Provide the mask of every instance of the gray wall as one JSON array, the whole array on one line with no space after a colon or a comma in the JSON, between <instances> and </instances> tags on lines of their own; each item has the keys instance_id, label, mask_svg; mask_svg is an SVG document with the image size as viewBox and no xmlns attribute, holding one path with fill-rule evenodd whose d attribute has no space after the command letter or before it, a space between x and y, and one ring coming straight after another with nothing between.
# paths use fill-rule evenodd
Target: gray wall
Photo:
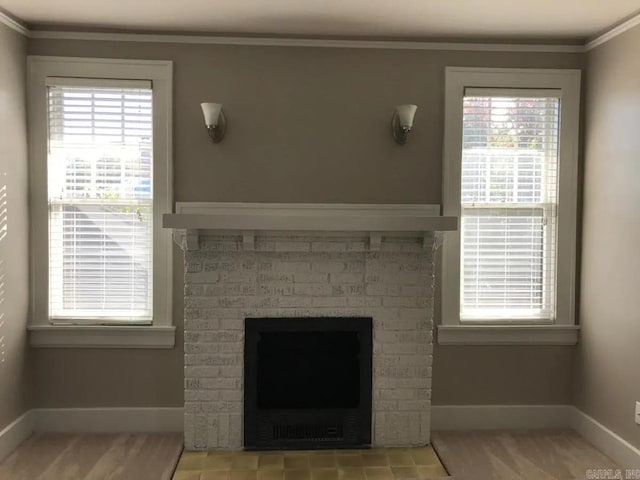
<instances>
[{"instance_id":1,"label":"gray wall","mask_svg":"<svg viewBox=\"0 0 640 480\"><path fill-rule=\"evenodd\" d=\"M580 318L582 328L575 375L577 388L575 401L578 407L635 445L640 448L640 427L634 423L634 403L640 400L640 137L640 58L638 54L640 43L640 26L631 30L589 52L586 101L584 204Z\"/></svg>"},{"instance_id":2,"label":"gray wall","mask_svg":"<svg viewBox=\"0 0 640 480\"><path fill-rule=\"evenodd\" d=\"M25 104L25 70L26 38L0 23L0 430L30 408L30 395L27 354L26 331L29 283L27 177L26 117Z\"/></svg>"},{"instance_id":3,"label":"gray wall","mask_svg":"<svg viewBox=\"0 0 640 480\"><path fill-rule=\"evenodd\" d=\"M175 200L183 201L427 203L441 203L444 66L583 68L584 55L572 54L336 49L128 43L50 40L30 40L29 54L174 60L175 73L174 116ZM132 405L180 405L182 401L182 347L169 352L40 350L34 353L39 406ZM435 355L433 400L435 404L522 403L528 404L569 403L572 347L438 347ZM214 101L223 103L230 123L224 143L212 145L205 133L199 102ZM418 103L415 129L407 146L399 147L391 140L389 123L395 104ZM181 327L182 269L178 263L175 276L176 323Z\"/></svg>"}]
</instances>

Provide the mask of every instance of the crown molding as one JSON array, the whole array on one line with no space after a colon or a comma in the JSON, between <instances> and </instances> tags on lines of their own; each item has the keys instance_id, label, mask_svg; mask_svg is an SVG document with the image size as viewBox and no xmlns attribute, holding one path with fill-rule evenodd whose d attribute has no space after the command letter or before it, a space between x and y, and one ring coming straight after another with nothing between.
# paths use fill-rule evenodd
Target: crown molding
<instances>
[{"instance_id":1,"label":"crown molding","mask_svg":"<svg viewBox=\"0 0 640 480\"><path fill-rule=\"evenodd\" d=\"M441 42L356 40L258 37L205 36L170 34L112 33L60 31L40 31L36 30L30 32L30 37L37 39L49 39L95 41L140 42L163 43L231 45L254 46L295 47L350 48L375 49L430 50L515 52L574 53L580 53L584 51L584 45L484 43Z\"/></svg>"},{"instance_id":2,"label":"crown molding","mask_svg":"<svg viewBox=\"0 0 640 480\"><path fill-rule=\"evenodd\" d=\"M8 27L21 34L25 36L29 37L31 33L29 29L25 25L11 17L2 11L0 9L0 22Z\"/></svg>"},{"instance_id":3,"label":"crown molding","mask_svg":"<svg viewBox=\"0 0 640 480\"><path fill-rule=\"evenodd\" d=\"M585 51L589 51L603 44L627 31L640 24L640 12L634 15L634 16L608 30L602 34L592 39L585 44Z\"/></svg>"},{"instance_id":4,"label":"crown molding","mask_svg":"<svg viewBox=\"0 0 640 480\"><path fill-rule=\"evenodd\" d=\"M0 10L0 23L27 37L37 39L137 42L186 44L240 45L247 46L302 47L382 49L413 50L485 51L498 52L576 53L584 53L597 47L640 24L640 12L623 22L613 27L583 44L529 44L507 43L441 42L386 40L307 39L301 38L256 37L243 37L204 35L160 34L101 32L88 32L31 30L23 23Z\"/></svg>"}]
</instances>

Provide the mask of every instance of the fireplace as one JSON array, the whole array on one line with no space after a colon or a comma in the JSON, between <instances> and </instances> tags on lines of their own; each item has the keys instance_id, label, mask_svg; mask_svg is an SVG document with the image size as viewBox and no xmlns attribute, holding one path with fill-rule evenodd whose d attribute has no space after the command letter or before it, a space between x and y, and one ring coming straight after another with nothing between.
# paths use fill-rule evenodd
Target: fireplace
<instances>
[{"instance_id":1,"label":"fireplace","mask_svg":"<svg viewBox=\"0 0 640 480\"><path fill-rule=\"evenodd\" d=\"M247 448L265 449L282 448L342 448L367 446L371 444L372 378L372 318L249 318L245 319L244 378L244 443Z\"/></svg>"},{"instance_id":2,"label":"fireplace","mask_svg":"<svg viewBox=\"0 0 640 480\"><path fill-rule=\"evenodd\" d=\"M177 214L163 215L164 227L174 228L174 238L184 251L184 394L185 446L186 450L285 448L336 448L352 446L401 447L424 445L430 441L431 386L433 350L434 253L439 244L439 232L456 230L457 218L440 216L439 205L356 205L184 203L176 205Z\"/></svg>"}]
</instances>

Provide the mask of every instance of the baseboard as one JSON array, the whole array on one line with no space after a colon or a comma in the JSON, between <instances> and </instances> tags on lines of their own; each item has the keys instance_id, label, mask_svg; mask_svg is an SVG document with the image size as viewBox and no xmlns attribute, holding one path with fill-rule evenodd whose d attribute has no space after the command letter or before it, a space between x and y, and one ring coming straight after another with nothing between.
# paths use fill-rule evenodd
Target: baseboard
<instances>
[{"instance_id":1,"label":"baseboard","mask_svg":"<svg viewBox=\"0 0 640 480\"><path fill-rule=\"evenodd\" d=\"M566 405L456 405L452 406L432 406L432 430L479 430L564 428L568 427L568 420L570 411L573 407Z\"/></svg>"},{"instance_id":2,"label":"baseboard","mask_svg":"<svg viewBox=\"0 0 640 480\"><path fill-rule=\"evenodd\" d=\"M640 467L640 450L606 427L591 417L573 406L570 411L569 422L569 426L577 432L593 445L613 460L622 468L636 469Z\"/></svg>"},{"instance_id":3,"label":"baseboard","mask_svg":"<svg viewBox=\"0 0 640 480\"><path fill-rule=\"evenodd\" d=\"M182 432L184 425L183 408L50 408L33 409L35 430L50 432L85 433L158 432Z\"/></svg>"},{"instance_id":4,"label":"baseboard","mask_svg":"<svg viewBox=\"0 0 640 480\"><path fill-rule=\"evenodd\" d=\"M0 462L33 433L34 429L33 415L32 410L29 410L0 431Z\"/></svg>"}]
</instances>

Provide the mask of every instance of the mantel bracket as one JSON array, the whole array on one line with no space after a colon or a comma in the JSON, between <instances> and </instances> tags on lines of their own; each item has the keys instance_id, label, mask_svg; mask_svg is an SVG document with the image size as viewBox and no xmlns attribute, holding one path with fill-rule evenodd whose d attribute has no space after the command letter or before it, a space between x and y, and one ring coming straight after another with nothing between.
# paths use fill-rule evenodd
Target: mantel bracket
<instances>
[{"instance_id":1,"label":"mantel bracket","mask_svg":"<svg viewBox=\"0 0 640 480\"><path fill-rule=\"evenodd\" d=\"M199 250L199 233L198 229L187 229L185 236L186 248L188 251Z\"/></svg>"},{"instance_id":2,"label":"mantel bracket","mask_svg":"<svg viewBox=\"0 0 640 480\"><path fill-rule=\"evenodd\" d=\"M246 251L254 251L255 249L255 231L251 230L246 230L242 232L242 237L243 249Z\"/></svg>"}]
</instances>

